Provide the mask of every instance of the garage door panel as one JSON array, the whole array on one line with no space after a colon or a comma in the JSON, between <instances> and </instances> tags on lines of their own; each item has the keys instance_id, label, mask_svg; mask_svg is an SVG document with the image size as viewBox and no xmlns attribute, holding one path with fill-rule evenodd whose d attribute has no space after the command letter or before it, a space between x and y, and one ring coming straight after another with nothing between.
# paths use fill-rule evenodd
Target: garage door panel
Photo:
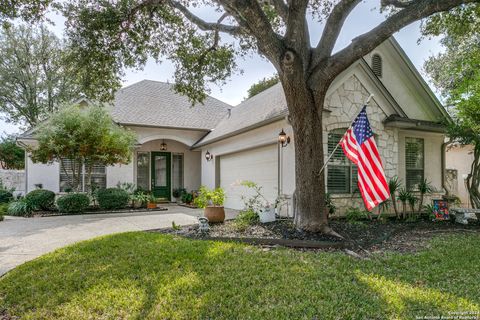
<instances>
[{"instance_id":1,"label":"garage door panel","mask_svg":"<svg viewBox=\"0 0 480 320\"><path fill-rule=\"evenodd\" d=\"M271 202L275 200L277 193L277 145L262 147L220 157L220 186L225 189L227 196L225 207L237 209L243 209L243 204L242 195L250 196L252 194L246 188L240 185L240 181L249 180L254 182L263 187L262 191L266 198Z\"/></svg>"}]
</instances>

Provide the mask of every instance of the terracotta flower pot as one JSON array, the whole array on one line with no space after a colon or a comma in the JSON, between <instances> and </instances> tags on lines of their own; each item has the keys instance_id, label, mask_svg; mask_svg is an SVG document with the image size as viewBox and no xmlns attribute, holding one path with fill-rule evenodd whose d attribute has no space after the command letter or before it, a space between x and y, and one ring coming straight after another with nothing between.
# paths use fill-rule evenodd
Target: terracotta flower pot
<instances>
[{"instance_id":1,"label":"terracotta flower pot","mask_svg":"<svg viewBox=\"0 0 480 320\"><path fill-rule=\"evenodd\" d=\"M157 204L156 203L152 203L151 202L147 203L147 209L155 209L157 208Z\"/></svg>"},{"instance_id":2,"label":"terracotta flower pot","mask_svg":"<svg viewBox=\"0 0 480 320\"><path fill-rule=\"evenodd\" d=\"M225 218L225 211L223 206L207 206L204 210L204 216L208 219L210 223L223 222L224 222Z\"/></svg>"}]
</instances>

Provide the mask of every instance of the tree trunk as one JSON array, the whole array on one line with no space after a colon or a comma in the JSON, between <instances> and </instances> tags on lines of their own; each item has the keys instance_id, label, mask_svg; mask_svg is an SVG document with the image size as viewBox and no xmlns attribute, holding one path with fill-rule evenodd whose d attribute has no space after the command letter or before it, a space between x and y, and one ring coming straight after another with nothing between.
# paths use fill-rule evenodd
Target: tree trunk
<instances>
[{"instance_id":1,"label":"tree trunk","mask_svg":"<svg viewBox=\"0 0 480 320\"><path fill-rule=\"evenodd\" d=\"M467 178L467 187L472 207L476 209L480 209L480 193L479 189L480 185L480 146L475 146L474 151L474 159L471 166L471 170Z\"/></svg>"},{"instance_id":2,"label":"tree trunk","mask_svg":"<svg viewBox=\"0 0 480 320\"><path fill-rule=\"evenodd\" d=\"M294 133L296 186L295 195L295 224L297 228L307 231L316 232L320 232L337 235L328 227L328 212L325 201L325 189L324 172L320 172L324 162L322 113L325 94L314 95L305 81L303 86L299 82L289 85L283 83L288 107L290 112L289 117Z\"/></svg>"}]
</instances>

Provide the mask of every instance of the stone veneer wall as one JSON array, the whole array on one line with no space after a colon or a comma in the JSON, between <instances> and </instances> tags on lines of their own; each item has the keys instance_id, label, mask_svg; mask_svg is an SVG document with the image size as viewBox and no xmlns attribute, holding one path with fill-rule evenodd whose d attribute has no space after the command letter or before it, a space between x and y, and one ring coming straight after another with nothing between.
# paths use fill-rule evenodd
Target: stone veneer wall
<instances>
[{"instance_id":1,"label":"stone veneer wall","mask_svg":"<svg viewBox=\"0 0 480 320\"><path fill-rule=\"evenodd\" d=\"M324 151L328 151L328 132L335 129L342 128L348 128L353 120L357 116L370 94L361 83L356 76L352 76L330 95L326 99L326 107L329 111L324 114L324 120L326 131L323 137ZM375 134L377 135L376 140L383 163L387 179L397 175L398 153L398 130L395 129L385 128L382 122L388 115L381 109L373 98L370 102L367 111L371 126ZM345 195L332 195L337 209L336 215L342 216L349 207L365 208L362 200L360 194L347 194ZM327 153L324 158L327 159L328 155Z\"/></svg>"}]
</instances>

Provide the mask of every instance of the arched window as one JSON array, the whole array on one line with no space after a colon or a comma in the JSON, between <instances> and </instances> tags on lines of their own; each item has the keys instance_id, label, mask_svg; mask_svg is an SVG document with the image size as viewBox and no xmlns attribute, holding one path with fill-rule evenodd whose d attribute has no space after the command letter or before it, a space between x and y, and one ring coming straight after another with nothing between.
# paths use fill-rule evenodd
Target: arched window
<instances>
[{"instance_id":1,"label":"arched window","mask_svg":"<svg viewBox=\"0 0 480 320\"><path fill-rule=\"evenodd\" d=\"M339 146L330 160L327 169L327 192L331 194L351 194L358 191L357 183L358 179L357 166L350 161L344 154L342 148ZM328 137L328 154L330 155L343 136L347 128L340 129L336 129L329 132Z\"/></svg>"},{"instance_id":2,"label":"arched window","mask_svg":"<svg viewBox=\"0 0 480 320\"><path fill-rule=\"evenodd\" d=\"M374 54L372 57L371 66L372 64L372 69L374 73L377 77L382 77L383 72L382 59L380 55L378 54Z\"/></svg>"}]
</instances>

